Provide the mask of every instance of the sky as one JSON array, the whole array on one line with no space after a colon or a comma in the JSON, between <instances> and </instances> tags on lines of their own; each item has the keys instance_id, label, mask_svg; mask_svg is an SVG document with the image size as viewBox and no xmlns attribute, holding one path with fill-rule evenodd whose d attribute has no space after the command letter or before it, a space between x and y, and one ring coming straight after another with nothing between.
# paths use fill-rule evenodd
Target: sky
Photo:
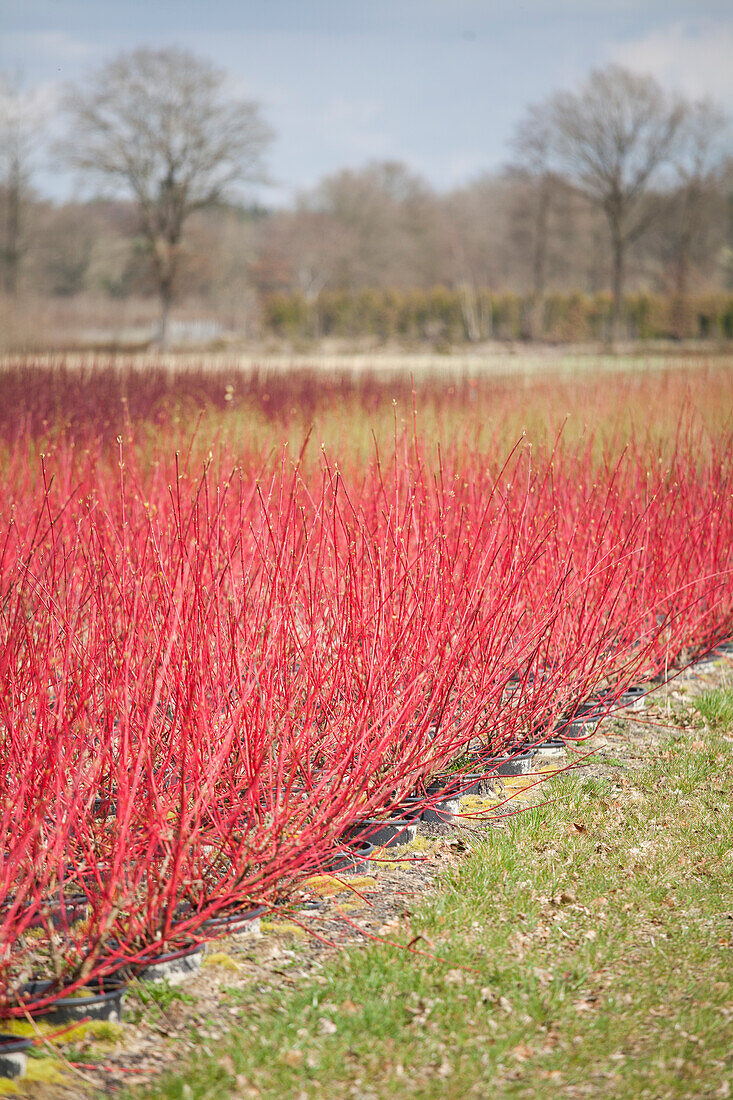
<instances>
[{"instance_id":1,"label":"sky","mask_svg":"<svg viewBox=\"0 0 733 1100\"><path fill-rule=\"evenodd\" d=\"M183 46L227 69L233 94L257 102L276 135L266 158L270 182L249 195L270 206L282 206L327 174L374 160L401 160L440 191L458 187L508 161L512 133L526 106L560 89L576 89L591 68L613 62L655 75L665 85L694 97L712 96L733 115L733 0L329 0L0 0L0 69L21 74L25 87L35 90L51 132L61 124L52 117L64 83L82 81L86 72L118 53L139 46ZM79 192L80 184L39 153L34 182L39 191L59 201Z\"/></svg>"}]
</instances>

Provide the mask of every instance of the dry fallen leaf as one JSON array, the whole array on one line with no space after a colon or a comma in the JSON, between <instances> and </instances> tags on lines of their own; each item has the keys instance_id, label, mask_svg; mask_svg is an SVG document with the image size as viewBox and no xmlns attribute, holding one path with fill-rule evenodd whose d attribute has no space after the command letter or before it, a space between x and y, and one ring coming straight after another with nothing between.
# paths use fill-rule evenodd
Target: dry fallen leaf
<instances>
[{"instance_id":1,"label":"dry fallen leaf","mask_svg":"<svg viewBox=\"0 0 733 1100\"><path fill-rule=\"evenodd\" d=\"M577 899L572 893L565 891L564 891L554 895L551 900L553 905L558 906L571 904L575 903Z\"/></svg>"},{"instance_id":2,"label":"dry fallen leaf","mask_svg":"<svg viewBox=\"0 0 733 1100\"><path fill-rule=\"evenodd\" d=\"M283 1052L281 1056L282 1060L288 1065L294 1068L300 1066L303 1061L304 1057L303 1051L296 1049L288 1049Z\"/></svg>"},{"instance_id":3,"label":"dry fallen leaf","mask_svg":"<svg viewBox=\"0 0 733 1100\"><path fill-rule=\"evenodd\" d=\"M233 1094L231 1100L259 1100L261 1093L245 1076L240 1074L236 1076L235 1081L237 1093Z\"/></svg>"},{"instance_id":4,"label":"dry fallen leaf","mask_svg":"<svg viewBox=\"0 0 733 1100\"><path fill-rule=\"evenodd\" d=\"M400 922L398 918L393 918L381 925L378 931L378 935L388 937L393 936L400 931Z\"/></svg>"},{"instance_id":5,"label":"dry fallen leaf","mask_svg":"<svg viewBox=\"0 0 733 1100\"><path fill-rule=\"evenodd\" d=\"M449 842L451 848L455 851L462 852L467 850L468 846L464 839L459 837L460 838L451 839Z\"/></svg>"}]
</instances>

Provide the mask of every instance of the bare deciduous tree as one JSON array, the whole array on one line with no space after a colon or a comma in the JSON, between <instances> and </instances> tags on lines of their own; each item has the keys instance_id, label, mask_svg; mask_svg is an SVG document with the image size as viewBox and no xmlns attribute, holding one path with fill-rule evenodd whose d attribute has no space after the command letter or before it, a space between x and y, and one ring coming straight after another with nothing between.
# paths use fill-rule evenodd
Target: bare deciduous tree
<instances>
[{"instance_id":1,"label":"bare deciduous tree","mask_svg":"<svg viewBox=\"0 0 733 1100\"><path fill-rule=\"evenodd\" d=\"M552 166L553 144L553 130L551 114L546 104L536 104L529 107L516 129L512 143L516 159L517 168L526 175L531 186L529 195L523 197L529 200L527 212L531 229L531 292L530 315L528 319L528 335L535 340L542 331L545 298L548 274L549 231L552 209L559 187L559 180Z\"/></svg>"},{"instance_id":2,"label":"bare deciduous tree","mask_svg":"<svg viewBox=\"0 0 733 1100\"><path fill-rule=\"evenodd\" d=\"M40 113L34 95L23 92L20 77L0 74L0 197L2 212L2 236L0 244L0 276L3 290L12 296L17 292L22 260L27 240L25 229L25 210L29 197L32 150L41 128Z\"/></svg>"},{"instance_id":3,"label":"bare deciduous tree","mask_svg":"<svg viewBox=\"0 0 733 1100\"><path fill-rule=\"evenodd\" d=\"M667 95L653 77L635 74L616 65L593 71L579 91L554 94L548 104L554 154L559 168L603 210L608 224L612 248L613 336L619 333L627 249L647 228L653 205L644 201L657 172L670 161L676 150L686 112L683 103Z\"/></svg>"},{"instance_id":4,"label":"bare deciduous tree","mask_svg":"<svg viewBox=\"0 0 733 1100\"><path fill-rule=\"evenodd\" d=\"M679 339L687 332L689 305L688 301L691 270L696 261L715 254L715 246L704 230L713 230L713 221L717 221L720 215L715 198L725 158L728 120L721 109L707 99L693 104L689 110L683 127L680 154L676 161L678 185L669 198L670 216L666 221L666 236L673 272L673 330Z\"/></svg>"},{"instance_id":5,"label":"bare deciduous tree","mask_svg":"<svg viewBox=\"0 0 733 1100\"><path fill-rule=\"evenodd\" d=\"M225 97L225 75L207 61L179 48L156 50L142 48L122 55L90 74L85 85L69 88L65 104L72 127L62 149L68 161L79 171L110 183L116 191L131 193L137 204L160 299L160 343L165 344L169 311L174 296L184 224L193 212L220 201L234 182L259 178L262 154L272 136L255 103Z\"/></svg>"},{"instance_id":6,"label":"bare deciduous tree","mask_svg":"<svg viewBox=\"0 0 733 1100\"><path fill-rule=\"evenodd\" d=\"M429 283L431 261L430 222L433 214L432 197L425 183L401 162L371 162L360 171L346 170L325 178L315 190L300 197L299 210L302 216L314 211L339 228L344 240L352 242L351 255L344 250L341 268L332 274L346 286L362 287L407 282L419 286L424 276Z\"/></svg>"}]
</instances>

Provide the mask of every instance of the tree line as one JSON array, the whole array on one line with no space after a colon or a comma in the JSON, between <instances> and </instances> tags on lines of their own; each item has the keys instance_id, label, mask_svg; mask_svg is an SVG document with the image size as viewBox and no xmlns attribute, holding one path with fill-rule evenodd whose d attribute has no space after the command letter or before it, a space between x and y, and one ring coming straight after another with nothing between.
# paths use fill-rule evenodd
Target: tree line
<instances>
[{"instance_id":1,"label":"tree line","mask_svg":"<svg viewBox=\"0 0 733 1100\"><path fill-rule=\"evenodd\" d=\"M241 186L265 177L267 148L273 136L260 105L230 96L225 72L189 52L175 48L126 52L66 90L61 107L67 134L50 145L50 157L97 187L98 199L53 204L34 189L33 161L43 140L44 118L33 97L7 76L0 90L0 280L5 295L120 300L155 295L159 302L159 341L165 344L172 305L190 301L235 330L314 338L333 333L441 341L476 340L498 336L562 339L632 335L728 335L733 268L733 159L727 115L712 101L693 102L665 91L653 78L612 65L593 71L577 89L558 92L527 108L513 135L508 164L448 193L439 193L402 162L381 162L329 175L283 210L266 210L246 201Z\"/></svg>"}]
</instances>

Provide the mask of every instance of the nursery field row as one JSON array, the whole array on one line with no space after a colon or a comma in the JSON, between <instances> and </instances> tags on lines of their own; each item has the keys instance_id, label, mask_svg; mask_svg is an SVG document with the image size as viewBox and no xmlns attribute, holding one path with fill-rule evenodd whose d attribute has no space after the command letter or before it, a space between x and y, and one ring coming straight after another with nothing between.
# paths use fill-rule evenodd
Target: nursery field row
<instances>
[{"instance_id":1,"label":"nursery field row","mask_svg":"<svg viewBox=\"0 0 733 1100\"><path fill-rule=\"evenodd\" d=\"M460 441L435 452L418 434L397 436L393 448L364 462L322 451L318 462L215 443L207 459L131 442L97 450L61 433L37 459L32 437L22 434L5 445L0 544L0 937L0 1015L40 1014L81 992L115 993L115 983L226 929L252 909L285 906L305 877L321 870L341 871L427 813L439 820L455 813L455 796L489 782L501 769L533 766L527 752L556 738L573 737L733 633L733 454L729 435L679 427L673 446L631 441L622 453L600 455L593 439L489 453Z\"/></svg>"},{"instance_id":2,"label":"nursery field row","mask_svg":"<svg viewBox=\"0 0 733 1100\"><path fill-rule=\"evenodd\" d=\"M523 433L531 442L546 444L562 430L565 440L596 437L597 450L609 443L618 449L630 439L651 437L673 449L679 419L694 409L700 425L715 436L730 430L733 359L730 355L681 357L521 355L458 357L337 358L261 359L65 356L0 359L0 440L35 439L47 450L60 433L85 447L132 436L141 451L150 425L149 454L156 454L163 436L172 450L191 448L194 425L200 424L193 446L205 455L212 437L225 438L239 456L257 454L270 447L278 450L287 440L297 454L308 430L332 452L370 460L375 438L383 450L393 446L395 426L410 425L416 405L423 439L443 441L463 438L494 456L510 449Z\"/></svg>"}]
</instances>

